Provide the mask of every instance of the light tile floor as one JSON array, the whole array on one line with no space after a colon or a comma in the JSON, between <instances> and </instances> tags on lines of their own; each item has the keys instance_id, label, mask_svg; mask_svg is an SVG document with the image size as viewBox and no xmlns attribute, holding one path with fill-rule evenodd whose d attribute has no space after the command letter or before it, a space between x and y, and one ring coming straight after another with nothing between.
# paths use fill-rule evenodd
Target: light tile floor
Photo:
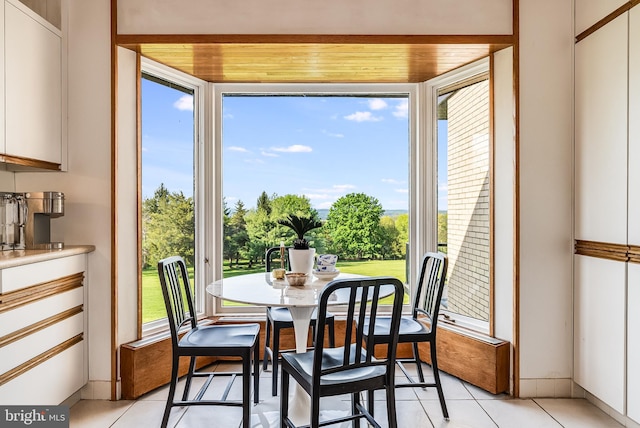
<instances>
[{"instance_id":1,"label":"light tile floor","mask_svg":"<svg viewBox=\"0 0 640 428\"><path fill-rule=\"evenodd\" d=\"M450 419L444 421L435 389L398 388L397 399L398 427L435 428L481 428L486 427L545 428L560 427L571 428L622 427L616 421L584 399L512 399L506 395L495 396L445 373L441 377ZM70 428L119 428L156 427L160 425L169 387L163 387L149 393L135 401L122 401L81 400L70 409ZM223 428L239 428L241 424L241 407L205 406L185 409L173 408L169 423L169 427L184 428L206 427ZM251 428L268 428L279 427L279 396L271 397L271 371L261 372L260 385L260 403L252 407ZM375 397L376 401L375 410L382 426L386 427L386 413L384 392L378 391ZM334 414L347 413L349 408L348 397L341 400L332 399L328 406ZM212 383L206 395L212 397L222 392L227 379L222 377ZM237 364L221 363L209 367L215 371L238 370ZM237 381L233 386L229 397L237 399L242 395L240 386ZM193 394L197 392L199 385L194 379ZM425 375L431 369L425 365ZM351 423L337 426L351 427ZM182 391L180 384L177 392Z\"/></svg>"}]
</instances>

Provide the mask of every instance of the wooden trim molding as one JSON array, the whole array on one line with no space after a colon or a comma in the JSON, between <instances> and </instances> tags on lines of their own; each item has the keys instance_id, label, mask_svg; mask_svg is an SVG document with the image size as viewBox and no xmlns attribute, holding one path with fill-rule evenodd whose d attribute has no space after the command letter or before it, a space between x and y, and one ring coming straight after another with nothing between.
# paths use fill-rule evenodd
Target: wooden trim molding
<instances>
[{"instance_id":1,"label":"wooden trim molding","mask_svg":"<svg viewBox=\"0 0 640 428\"><path fill-rule=\"evenodd\" d=\"M0 338L0 348L1 348L21 339L44 329L59 322L72 317L83 312L83 306L80 305L75 307L54 315L45 319L32 324L21 329L13 332Z\"/></svg>"},{"instance_id":2,"label":"wooden trim molding","mask_svg":"<svg viewBox=\"0 0 640 428\"><path fill-rule=\"evenodd\" d=\"M22 167L34 168L41 169L57 171L61 171L61 164L46 161L27 158L16 156L2 154L0 157L0 162L1 162Z\"/></svg>"},{"instance_id":3,"label":"wooden trim molding","mask_svg":"<svg viewBox=\"0 0 640 428\"><path fill-rule=\"evenodd\" d=\"M640 0L631 0L621 6L597 22L591 26L581 33L576 36L575 42L577 43L584 39L598 30L621 15L640 3Z\"/></svg>"},{"instance_id":4,"label":"wooden trim molding","mask_svg":"<svg viewBox=\"0 0 640 428\"><path fill-rule=\"evenodd\" d=\"M628 260L629 262L636 263L640 264L640 246L632 245L629 246L628 255L629 259Z\"/></svg>"},{"instance_id":5,"label":"wooden trim molding","mask_svg":"<svg viewBox=\"0 0 640 428\"><path fill-rule=\"evenodd\" d=\"M502 44L513 44L513 35L378 35L321 34L117 34L115 38L115 44L126 47L141 44L224 44L361 44L470 44L479 43Z\"/></svg>"},{"instance_id":6,"label":"wooden trim molding","mask_svg":"<svg viewBox=\"0 0 640 428\"><path fill-rule=\"evenodd\" d=\"M84 273L80 272L50 281L2 294L0 294L0 313L55 295L83 286Z\"/></svg>"},{"instance_id":7,"label":"wooden trim molding","mask_svg":"<svg viewBox=\"0 0 640 428\"><path fill-rule=\"evenodd\" d=\"M57 355L70 348L83 340L83 334L81 333L48 350L4 373L0 374L0 386L21 375L22 374Z\"/></svg>"},{"instance_id":8,"label":"wooden trim molding","mask_svg":"<svg viewBox=\"0 0 640 428\"><path fill-rule=\"evenodd\" d=\"M575 240L575 254L625 262L629 260L629 245L608 243L593 241Z\"/></svg>"}]
</instances>

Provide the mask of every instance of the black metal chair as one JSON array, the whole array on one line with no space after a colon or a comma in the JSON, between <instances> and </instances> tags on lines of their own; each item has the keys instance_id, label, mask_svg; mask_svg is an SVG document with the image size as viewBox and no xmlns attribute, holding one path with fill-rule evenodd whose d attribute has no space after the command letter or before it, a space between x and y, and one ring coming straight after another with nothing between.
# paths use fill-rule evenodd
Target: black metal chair
<instances>
[{"instance_id":1,"label":"black metal chair","mask_svg":"<svg viewBox=\"0 0 640 428\"><path fill-rule=\"evenodd\" d=\"M266 325L265 342L263 360L263 370L267 370L269 358L272 362L272 395L277 396L278 380L278 368L279 364L278 355L282 352L292 351L290 350L280 350L280 333L282 329L290 328L293 329L293 320L287 307L266 307ZM266 271L271 272L273 260L278 256L280 258L284 257L283 264L287 269L288 265L288 258L285 251L285 255L280 255L280 247L273 247L266 250L265 261ZM333 314L328 314L328 320L327 324L329 331L329 339L330 347L335 347L335 327ZM314 312L311 319L310 324L312 331L312 337L315 337L316 317ZM271 345L271 330L273 330L273 342ZM284 247L288 249L293 247Z\"/></svg>"},{"instance_id":2,"label":"black metal chair","mask_svg":"<svg viewBox=\"0 0 640 428\"><path fill-rule=\"evenodd\" d=\"M417 286L414 291L414 298L412 308L412 316L402 316L400 323L399 333L397 343L412 343L414 357L407 359L397 359L397 363L409 382L407 383L396 384L396 388L405 387L436 387L444 419L449 419L438 368L436 339L438 319L448 264L448 258L442 253L436 253L428 252L423 255ZM390 317L378 317L375 322L375 329L373 335L367 334L365 339L375 344L391 344L396 338L389 334L389 327L392 321ZM430 347L431 365L434 377L434 383L425 383L419 352L418 344L424 342L429 343ZM403 362L416 363L419 381L415 381L403 366ZM369 331L368 321L364 328L365 331Z\"/></svg>"},{"instance_id":3,"label":"black metal chair","mask_svg":"<svg viewBox=\"0 0 640 428\"><path fill-rule=\"evenodd\" d=\"M351 420L355 427L359 418L365 418L372 426L381 427L374 419L374 390L386 389L386 399L388 422L390 428L397 427L395 400L394 374L397 339L404 294L404 286L399 279L388 277L367 277L361 278L336 280L329 283L320 293L317 316L316 347L309 352L283 354L282 365L281 416L281 427L296 427L288 416L290 375L308 393L311 399L310 428L320 427L320 397L351 394L351 414L331 421L323 421L322 425L347 421ZM379 309L379 297L386 295L384 287L392 288L393 301L389 327L390 341L384 360L374 358L374 342L364 343L365 334L373 335L373 324L368 332L363 331L364 321L369 319L375 322ZM345 293L348 297L346 320L345 346L341 347L325 349L323 345L327 308L330 297L333 293ZM367 408L360 403L360 394L367 390Z\"/></svg>"},{"instance_id":4,"label":"black metal chair","mask_svg":"<svg viewBox=\"0 0 640 428\"><path fill-rule=\"evenodd\" d=\"M243 428L250 427L251 363L253 359L253 376L254 404L259 402L259 324L227 325L212 325L202 326L197 323L190 284L184 260L177 255L158 261L158 272L170 326L172 345L172 372L169 392L161 426L166 428L172 407L195 405L214 405L243 406ZM195 372L196 356L212 357L225 356L241 357L242 361L242 373ZM203 400L202 397L215 376L231 376L227 388L220 400ZM181 401L175 399L176 387L179 375L179 360L182 356L191 358ZM238 375L242 375L242 401L226 400L232 384ZM192 377L207 377L207 380L193 399L188 399ZM180 338L179 333L184 335Z\"/></svg>"}]
</instances>

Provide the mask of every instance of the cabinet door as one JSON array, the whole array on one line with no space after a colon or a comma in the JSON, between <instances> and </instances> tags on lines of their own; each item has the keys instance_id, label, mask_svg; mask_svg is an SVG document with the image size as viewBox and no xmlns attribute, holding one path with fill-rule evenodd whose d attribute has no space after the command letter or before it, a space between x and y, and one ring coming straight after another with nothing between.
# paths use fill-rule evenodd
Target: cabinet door
<instances>
[{"instance_id":1,"label":"cabinet door","mask_svg":"<svg viewBox=\"0 0 640 428\"><path fill-rule=\"evenodd\" d=\"M640 51L640 7L637 6L630 10L629 47L629 141L629 208L628 241L630 245L640 246L640 168L637 167L640 163Z\"/></svg>"},{"instance_id":2,"label":"cabinet door","mask_svg":"<svg viewBox=\"0 0 640 428\"><path fill-rule=\"evenodd\" d=\"M640 7L636 7L630 10L629 89L629 226L629 245L640 246L640 169L636 166L640 164L640 124L638 120L640 113ZM627 356L627 409L628 417L640 423L640 368L640 264L629 263L628 273L627 332L627 341L628 345Z\"/></svg>"},{"instance_id":3,"label":"cabinet door","mask_svg":"<svg viewBox=\"0 0 640 428\"><path fill-rule=\"evenodd\" d=\"M5 154L61 164L62 154L62 108L61 37L53 27L43 22L24 6L17 6L5 1L5 136Z\"/></svg>"},{"instance_id":4,"label":"cabinet door","mask_svg":"<svg viewBox=\"0 0 640 428\"><path fill-rule=\"evenodd\" d=\"M625 13L577 44L575 54L575 98L575 239L627 244L627 84L628 62L628 15Z\"/></svg>"},{"instance_id":5,"label":"cabinet door","mask_svg":"<svg viewBox=\"0 0 640 428\"><path fill-rule=\"evenodd\" d=\"M640 408L637 403L640 403L640 312L638 309L640 306L640 264L629 263L628 278L628 291L627 312L628 314L627 327L627 409L628 417L639 423L640 423Z\"/></svg>"},{"instance_id":6,"label":"cabinet door","mask_svg":"<svg viewBox=\"0 0 640 428\"><path fill-rule=\"evenodd\" d=\"M625 313L626 263L579 255L575 257L574 316L574 378L575 382L618 412L624 413L625 357Z\"/></svg>"}]
</instances>

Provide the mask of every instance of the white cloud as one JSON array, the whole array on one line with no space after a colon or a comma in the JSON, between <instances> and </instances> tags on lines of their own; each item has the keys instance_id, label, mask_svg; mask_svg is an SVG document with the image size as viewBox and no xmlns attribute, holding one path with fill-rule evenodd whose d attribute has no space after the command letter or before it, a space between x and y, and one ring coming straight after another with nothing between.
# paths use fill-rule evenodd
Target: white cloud
<instances>
[{"instance_id":1,"label":"white cloud","mask_svg":"<svg viewBox=\"0 0 640 428\"><path fill-rule=\"evenodd\" d=\"M277 154L265 151L262 151L261 154L266 157L280 157Z\"/></svg>"},{"instance_id":2,"label":"white cloud","mask_svg":"<svg viewBox=\"0 0 640 428\"><path fill-rule=\"evenodd\" d=\"M366 111L368 112L356 112L350 115L346 116L343 117L348 120L352 120L358 122L375 122L383 120L383 118L379 116L373 116L372 112Z\"/></svg>"},{"instance_id":3,"label":"white cloud","mask_svg":"<svg viewBox=\"0 0 640 428\"><path fill-rule=\"evenodd\" d=\"M338 133L332 133L325 130L321 131L326 135L330 137L337 138L344 138L344 134Z\"/></svg>"},{"instance_id":4,"label":"white cloud","mask_svg":"<svg viewBox=\"0 0 640 428\"><path fill-rule=\"evenodd\" d=\"M380 180L384 183L395 184L404 184L405 182L406 181L402 181L394 179L384 179Z\"/></svg>"},{"instance_id":5,"label":"white cloud","mask_svg":"<svg viewBox=\"0 0 640 428\"><path fill-rule=\"evenodd\" d=\"M296 153L311 152L312 148L308 146L300 145L290 145L292 146L284 147L275 147L271 148L272 150L277 152Z\"/></svg>"},{"instance_id":6,"label":"white cloud","mask_svg":"<svg viewBox=\"0 0 640 428\"><path fill-rule=\"evenodd\" d=\"M393 113L394 116L398 118L407 118L408 116L408 100L402 100L396 105L395 110Z\"/></svg>"},{"instance_id":7,"label":"white cloud","mask_svg":"<svg viewBox=\"0 0 640 428\"><path fill-rule=\"evenodd\" d=\"M245 153L249 153L249 152L246 148L237 146L232 146L228 147L229 152L230 151L233 151Z\"/></svg>"},{"instance_id":8,"label":"white cloud","mask_svg":"<svg viewBox=\"0 0 640 428\"><path fill-rule=\"evenodd\" d=\"M185 94L186 95L181 96L178 100L174 102L173 106L179 110L184 111L193 111L193 97L194 96Z\"/></svg>"},{"instance_id":9,"label":"white cloud","mask_svg":"<svg viewBox=\"0 0 640 428\"><path fill-rule=\"evenodd\" d=\"M408 193L408 189L404 188L400 189L395 189L396 194L397 193L401 193L406 194Z\"/></svg>"},{"instance_id":10,"label":"white cloud","mask_svg":"<svg viewBox=\"0 0 640 428\"><path fill-rule=\"evenodd\" d=\"M228 119L232 119L234 118L233 114L229 113L225 113L224 115L223 113L223 118Z\"/></svg>"},{"instance_id":11,"label":"white cloud","mask_svg":"<svg viewBox=\"0 0 640 428\"><path fill-rule=\"evenodd\" d=\"M333 204L333 201L328 201L326 202L325 202L318 204L315 205L315 208L320 209L330 209Z\"/></svg>"},{"instance_id":12,"label":"white cloud","mask_svg":"<svg viewBox=\"0 0 640 428\"><path fill-rule=\"evenodd\" d=\"M387 108L387 104L384 100L377 98L373 99L368 100L368 104L370 109L373 110L379 110Z\"/></svg>"},{"instance_id":13,"label":"white cloud","mask_svg":"<svg viewBox=\"0 0 640 428\"><path fill-rule=\"evenodd\" d=\"M355 185L347 184L343 184L339 185L334 185L332 186L332 190L336 192L344 192L355 189L356 187Z\"/></svg>"}]
</instances>

